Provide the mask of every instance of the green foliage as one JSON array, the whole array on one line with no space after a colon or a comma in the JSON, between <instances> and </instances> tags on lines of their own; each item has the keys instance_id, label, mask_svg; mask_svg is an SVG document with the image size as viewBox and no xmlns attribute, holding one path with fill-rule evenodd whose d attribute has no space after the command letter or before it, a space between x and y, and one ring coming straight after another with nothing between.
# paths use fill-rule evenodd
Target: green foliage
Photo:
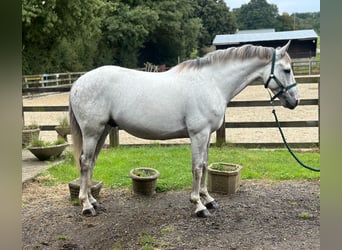
<instances>
[{"instance_id":1,"label":"green foliage","mask_svg":"<svg viewBox=\"0 0 342 250\"><path fill-rule=\"evenodd\" d=\"M140 169L136 168L138 169L134 169L133 174L140 177L147 177L155 175L155 172L154 171L150 171L145 169Z\"/></svg>"},{"instance_id":2,"label":"green foliage","mask_svg":"<svg viewBox=\"0 0 342 250\"><path fill-rule=\"evenodd\" d=\"M234 171L238 169L238 167L233 165L228 165L218 164L214 164L210 167L214 170L216 170L224 172Z\"/></svg>"},{"instance_id":3,"label":"green foliage","mask_svg":"<svg viewBox=\"0 0 342 250\"><path fill-rule=\"evenodd\" d=\"M35 138L33 138L30 144L31 147L46 147L56 145L64 144L65 142L65 140L61 138L57 139L57 140L52 142L46 141L43 140L37 137Z\"/></svg>"},{"instance_id":4,"label":"green foliage","mask_svg":"<svg viewBox=\"0 0 342 250\"><path fill-rule=\"evenodd\" d=\"M132 184L129 175L130 170L137 167L149 167L157 169L160 173L157 184L157 191L179 190L180 189L191 188L192 179L191 162L191 154L189 146L170 146L166 147L158 145L150 145L152 146L128 147L121 147L114 149L103 151L99 155L94 172L94 179L103 181L105 186L115 188L129 187ZM220 148L214 147L210 148L209 155L209 164L215 162L223 162L241 165L243 168L241 173L242 179L262 179L279 180L302 179L319 179L321 174L301 168L286 150L253 150L233 148L227 146ZM52 176L58 182L69 182L79 176L78 170L71 161L50 168L47 173ZM307 153L296 153L301 160L307 164L319 169L320 153Z\"/></svg>"},{"instance_id":5,"label":"green foliage","mask_svg":"<svg viewBox=\"0 0 342 250\"><path fill-rule=\"evenodd\" d=\"M140 63L148 61L154 64L161 64L174 65L178 63L178 57L182 60L189 58L192 51L198 47L198 39L200 34L201 20L195 16L193 5L195 3L190 1L176 0L172 1L164 0L156 1L151 4L151 8L158 14L158 25L145 42L143 48L139 57Z\"/></svg>"},{"instance_id":6,"label":"green foliage","mask_svg":"<svg viewBox=\"0 0 342 250\"><path fill-rule=\"evenodd\" d=\"M200 38L199 42L201 47L207 46L211 45L215 35L220 34L224 34L235 33L236 27L236 22L235 17L229 10L224 0L197 0L198 4L196 7L196 16L202 20L202 26Z\"/></svg>"},{"instance_id":7,"label":"green foliage","mask_svg":"<svg viewBox=\"0 0 342 250\"><path fill-rule=\"evenodd\" d=\"M23 74L28 74L51 73L58 71L66 71L87 70L93 63L93 57L100 34L100 17L106 4L103 0L85 1L78 0L72 1L62 0L58 1L54 0L50 1L28 0L22 0L22 40Z\"/></svg>"},{"instance_id":8,"label":"green foliage","mask_svg":"<svg viewBox=\"0 0 342 250\"><path fill-rule=\"evenodd\" d=\"M164 246L164 243L160 241L159 241L154 237L147 232L146 231L142 231L139 235L138 243L142 245L142 250L149 250L160 249L160 247Z\"/></svg>"},{"instance_id":9,"label":"green foliage","mask_svg":"<svg viewBox=\"0 0 342 250\"><path fill-rule=\"evenodd\" d=\"M276 18L278 15L278 9L276 5L272 4L268 4L266 0L252 0L248 3L243 5L238 9L235 12L237 19L238 24L238 28L242 30L255 29L276 28Z\"/></svg>"},{"instance_id":10,"label":"green foliage","mask_svg":"<svg viewBox=\"0 0 342 250\"><path fill-rule=\"evenodd\" d=\"M52 73L70 71L87 71L96 67L108 64L114 64L131 68L142 67L146 61L156 65L165 64L169 67L196 55L202 56L206 49L210 46L215 35L234 33L237 28L244 29L274 28L278 30L290 30L294 28L294 17L296 29L314 28L319 35L319 13L297 13L291 16L285 13L279 16L277 6L273 4L268 4L266 0L253 0L237 9L230 11L224 0L171 0L131 0L127 1L119 0L97 0L89 1L75 0L71 1L63 0L42 1L38 0L22 0L22 74L33 74Z\"/></svg>"},{"instance_id":11,"label":"green foliage","mask_svg":"<svg viewBox=\"0 0 342 250\"><path fill-rule=\"evenodd\" d=\"M304 219L310 219L314 216L310 213L308 212L302 212L298 214L298 217Z\"/></svg>"},{"instance_id":12,"label":"green foliage","mask_svg":"<svg viewBox=\"0 0 342 250\"><path fill-rule=\"evenodd\" d=\"M296 30L305 29L313 29L318 33L316 34L320 35L320 12L310 13L311 12L307 13L296 13L291 15L292 17L292 21L295 17L295 28Z\"/></svg>"},{"instance_id":13,"label":"green foliage","mask_svg":"<svg viewBox=\"0 0 342 250\"><path fill-rule=\"evenodd\" d=\"M233 10L233 14L236 16L238 29L242 30L255 29L260 29L273 28L278 31L284 31L306 29L314 29L320 35L320 12L314 13L295 13L290 15L286 12L281 14L278 13L278 8L275 4L270 4L265 0L250 0L247 4L243 4L240 8Z\"/></svg>"},{"instance_id":14,"label":"green foliage","mask_svg":"<svg viewBox=\"0 0 342 250\"><path fill-rule=\"evenodd\" d=\"M39 125L38 124L34 122L35 123L31 123L33 124L23 126L23 130L28 130L35 129L39 128Z\"/></svg>"},{"instance_id":15,"label":"green foliage","mask_svg":"<svg viewBox=\"0 0 342 250\"><path fill-rule=\"evenodd\" d=\"M287 13L283 13L283 14L277 17L278 26L277 24L276 30L281 31L289 31L294 29L293 24L293 16L291 16Z\"/></svg>"},{"instance_id":16,"label":"green foliage","mask_svg":"<svg viewBox=\"0 0 342 250\"><path fill-rule=\"evenodd\" d=\"M63 117L63 118L59 120L59 125L63 127L68 127L69 126L69 122L68 117Z\"/></svg>"},{"instance_id":17,"label":"green foliage","mask_svg":"<svg viewBox=\"0 0 342 250\"><path fill-rule=\"evenodd\" d=\"M67 236L62 234L60 234L55 237L59 240L63 240L63 241L67 239Z\"/></svg>"},{"instance_id":18,"label":"green foliage","mask_svg":"<svg viewBox=\"0 0 342 250\"><path fill-rule=\"evenodd\" d=\"M70 71L85 71L106 64L115 64L128 67L137 67L148 61L154 64L166 64L170 67L178 62L178 57L182 60L188 59L193 51L210 44L216 32L229 32L235 29L233 18L223 0L215 1L205 1L201 0L193 1L177 0L173 1L163 0L159 1L151 0L146 1L138 0L125 1L119 0L106 1L102 0L88 1L84 2L80 0L70 1L64 0L54 1L22 0L22 64L23 74L34 74Z\"/></svg>"},{"instance_id":19,"label":"green foliage","mask_svg":"<svg viewBox=\"0 0 342 250\"><path fill-rule=\"evenodd\" d=\"M143 5L132 7L122 2L120 2L112 6L115 6L104 19L102 28L104 44L109 44L108 49L112 48L111 51L112 57L111 59L117 64L128 67L136 67L137 63L137 56L139 49L143 47L143 44L146 40L148 35L153 32L158 24L158 14L153 10L147 6L143 6Z\"/></svg>"}]
</instances>

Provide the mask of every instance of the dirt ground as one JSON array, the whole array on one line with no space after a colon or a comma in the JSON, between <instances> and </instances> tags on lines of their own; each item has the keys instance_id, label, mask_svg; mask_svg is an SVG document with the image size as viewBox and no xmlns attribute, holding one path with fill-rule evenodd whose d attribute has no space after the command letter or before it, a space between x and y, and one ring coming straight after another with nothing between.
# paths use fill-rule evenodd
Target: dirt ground
<instances>
[{"instance_id":1,"label":"dirt ground","mask_svg":"<svg viewBox=\"0 0 342 250\"><path fill-rule=\"evenodd\" d=\"M215 249L320 249L320 181L283 181L279 182L259 181L248 181L244 180L238 193L229 196L217 194L213 194L220 206L217 210L211 210L212 216L208 218L197 218L194 214L194 206L189 202L190 190L164 192L156 194L151 198L134 195L130 189L118 190L103 188L100 194L100 206L97 210L98 215L94 217L86 217L81 214L81 206L71 204L67 184L51 187L45 186L37 181L27 184L23 191L22 199L23 203L22 214L22 235L23 249Z\"/></svg>"}]
</instances>

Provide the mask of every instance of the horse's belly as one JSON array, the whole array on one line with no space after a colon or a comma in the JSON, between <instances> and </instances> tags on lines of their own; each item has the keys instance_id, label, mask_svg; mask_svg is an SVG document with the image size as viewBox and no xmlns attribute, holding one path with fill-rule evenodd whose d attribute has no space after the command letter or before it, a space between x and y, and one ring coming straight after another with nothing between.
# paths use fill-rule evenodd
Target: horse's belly
<instances>
[{"instance_id":1,"label":"horse's belly","mask_svg":"<svg viewBox=\"0 0 342 250\"><path fill-rule=\"evenodd\" d=\"M157 128L158 129L152 128L141 128L143 127L138 128L124 127L122 129L134 136L145 139L158 140L163 140L179 138L185 138L189 137L186 129L178 130L168 130Z\"/></svg>"},{"instance_id":2,"label":"horse's belly","mask_svg":"<svg viewBox=\"0 0 342 250\"><path fill-rule=\"evenodd\" d=\"M145 139L150 139L161 140L179 138L188 138L188 132L186 126L182 122L174 120L166 119L155 119L151 116L146 119L122 119L116 120L117 125L118 123L119 128L124 130L129 133L137 137Z\"/></svg>"}]
</instances>

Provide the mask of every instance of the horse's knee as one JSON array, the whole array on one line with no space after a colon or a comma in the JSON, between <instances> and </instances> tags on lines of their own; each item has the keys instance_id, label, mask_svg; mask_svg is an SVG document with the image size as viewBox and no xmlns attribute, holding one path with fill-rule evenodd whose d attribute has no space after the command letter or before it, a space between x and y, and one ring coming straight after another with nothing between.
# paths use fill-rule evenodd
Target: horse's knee
<instances>
[{"instance_id":1,"label":"horse's knee","mask_svg":"<svg viewBox=\"0 0 342 250\"><path fill-rule=\"evenodd\" d=\"M87 169L91 168L91 167L93 160L90 158L92 157L88 157L84 154L83 153L80 157L80 163L81 169L83 168Z\"/></svg>"},{"instance_id":2,"label":"horse's knee","mask_svg":"<svg viewBox=\"0 0 342 250\"><path fill-rule=\"evenodd\" d=\"M192 170L194 178L195 177L201 177L206 168L206 163L204 162L200 163L202 164L198 164L194 166Z\"/></svg>"},{"instance_id":3,"label":"horse's knee","mask_svg":"<svg viewBox=\"0 0 342 250\"><path fill-rule=\"evenodd\" d=\"M196 181L198 180L199 182L201 175L202 177L202 169L197 167L195 168L193 168L192 175L193 173L193 177Z\"/></svg>"}]
</instances>

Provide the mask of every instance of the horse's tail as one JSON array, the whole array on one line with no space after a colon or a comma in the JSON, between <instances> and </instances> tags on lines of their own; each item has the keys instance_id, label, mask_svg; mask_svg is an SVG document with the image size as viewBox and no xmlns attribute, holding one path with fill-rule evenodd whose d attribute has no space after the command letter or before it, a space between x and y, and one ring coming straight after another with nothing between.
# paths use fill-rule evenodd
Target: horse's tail
<instances>
[{"instance_id":1,"label":"horse's tail","mask_svg":"<svg viewBox=\"0 0 342 250\"><path fill-rule=\"evenodd\" d=\"M71 131L72 138L74 151L74 156L75 162L78 167L80 167L80 158L82 151L83 142L82 137L82 133L79 125L74 114L71 103L70 102L69 109L69 115Z\"/></svg>"}]
</instances>

